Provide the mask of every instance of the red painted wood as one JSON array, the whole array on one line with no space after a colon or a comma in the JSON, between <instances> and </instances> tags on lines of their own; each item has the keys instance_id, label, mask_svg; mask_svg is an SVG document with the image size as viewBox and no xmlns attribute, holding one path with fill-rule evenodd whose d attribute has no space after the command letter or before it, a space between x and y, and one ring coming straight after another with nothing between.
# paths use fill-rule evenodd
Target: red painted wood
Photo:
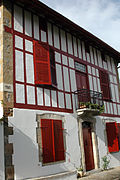
<instances>
[{"instance_id":1,"label":"red painted wood","mask_svg":"<svg viewBox=\"0 0 120 180\"><path fill-rule=\"evenodd\" d=\"M120 123L117 123L118 136L118 139L119 149L120 151Z\"/></svg>"},{"instance_id":2,"label":"red painted wood","mask_svg":"<svg viewBox=\"0 0 120 180\"><path fill-rule=\"evenodd\" d=\"M63 134L62 121L60 120L55 120L53 121L54 127L54 137L55 151L55 161L60 161L65 160L64 149Z\"/></svg>"},{"instance_id":3,"label":"red painted wood","mask_svg":"<svg viewBox=\"0 0 120 180\"><path fill-rule=\"evenodd\" d=\"M119 151L118 140L117 130L117 126L116 122L109 122L111 123L106 123L106 131L107 135L108 147L109 152L118 152Z\"/></svg>"},{"instance_id":4,"label":"red painted wood","mask_svg":"<svg viewBox=\"0 0 120 180\"><path fill-rule=\"evenodd\" d=\"M94 165L93 152L92 142L91 133L91 128L89 127L84 127L83 130L83 136L84 146L85 158L86 170L88 171L94 169Z\"/></svg>"},{"instance_id":5,"label":"red painted wood","mask_svg":"<svg viewBox=\"0 0 120 180\"><path fill-rule=\"evenodd\" d=\"M35 72L35 83L39 85L39 84L43 84L44 86L44 84L51 85L51 79L50 64L49 49L50 48L46 45L42 45L39 43L37 42L39 41L33 41L34 45L34 64L35 70L34 68Z\"/></svg>"},{"instance_id":6,"label":"red painted wood","mask_svg":"<svg viewBox=\"0 0 120 180\"><path fill-rule=\"evenodd\" d=\"M53 151L53 146L52 131L52 120L48 119L41 119L41 128L42 140L43 156L43 164L46 163L54 162Z\"/></svg>"},{"instance_id":7,"label":"red painted wood","mask_svg":"<svg viewBox=\"0 0 120 180\"><path fill-rule=\"evenodd\" d=\"M100 78L101 89L103 93L103 99L106 100L110 100L111 98L109 84L109 80L108 73L107 73L104 71L99 70Z\"/></svg>"}]
</instances>

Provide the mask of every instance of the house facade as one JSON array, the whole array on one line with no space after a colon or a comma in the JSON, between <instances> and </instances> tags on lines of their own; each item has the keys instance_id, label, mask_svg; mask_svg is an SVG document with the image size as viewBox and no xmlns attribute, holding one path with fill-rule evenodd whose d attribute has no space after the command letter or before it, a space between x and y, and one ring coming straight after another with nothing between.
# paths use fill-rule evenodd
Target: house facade
<instances>
[{"instance_id":1,"label":"house facade","mask_svg":"<svg viewBox=\"0 0 120 180\"><path fill-rule=\"evenodd\" d=\"M110 167L120 166L120 105L117 66L119 62L120 54L111 47L99 39L40 2L36 0L13 0L1 1L0 12L0 41L1 39L0 48L0 102L0 115L1 119L0 128L0 178L9 180L13 179L17 180L37 178L42 179L76 179L76 169L82 167L84 172L96 169L102 168L102 157L107 156L110 161Z\"/></svg>"}]
</instances>

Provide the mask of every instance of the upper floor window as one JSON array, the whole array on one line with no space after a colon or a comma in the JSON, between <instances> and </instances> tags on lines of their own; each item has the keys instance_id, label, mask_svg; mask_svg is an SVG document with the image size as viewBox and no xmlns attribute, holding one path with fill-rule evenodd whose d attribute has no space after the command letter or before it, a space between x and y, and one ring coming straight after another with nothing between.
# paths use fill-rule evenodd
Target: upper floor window
<instances>
[{"instance_id":1,"label":"upper floor window","mask_svg":"<svg viewBox=\"0 0 120 180\"><path fill-rule=\"evenodd\" d=\"M90 53L90 51L89 46L87 42L85 42L85 49L86 53Z\"/></svg>"},{"instance_id":2,"label":"upper floor window","mask_svg":"<svg viewBox=\"0 0 120 180\"><path fill-rule=\"evenodd\" d=\"M34 41L34 59L35 75L35 84L38 85L49 85L55 87L57 86L56 79L55 61L54 51L51 49L50 49L48 45L44 43L39 43L38 41Z\"/></svg>"},{"instance_id":3,"label":"upper floor window","mask_svg":"<svg viewBox=\"0 0 120 180\"><path fill-rule=\"evenodd\" d=\"M47 24L45 19L41 18L40 19L40 29L46 32L47 32Z\"/></svg>"},{"instance_id":4,"label":"upper floor window","mask_svg":"<svg viewBox=\"0 0 120 180\"><path fill-rule=\"evenodd\" d=\"M100 70L99 69L100 78L101 90L103 94L103 99L106 100L110 100L111 98L110 92L109 81L109 77L107 72Z\"/></svg>"}]
</instances>

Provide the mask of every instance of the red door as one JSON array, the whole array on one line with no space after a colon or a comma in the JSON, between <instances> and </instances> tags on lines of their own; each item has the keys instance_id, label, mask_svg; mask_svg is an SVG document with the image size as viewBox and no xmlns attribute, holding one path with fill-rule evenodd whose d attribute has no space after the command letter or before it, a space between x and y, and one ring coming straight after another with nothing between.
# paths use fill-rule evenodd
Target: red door
<instances>
[{"instance_id":1,"label":"red door","mask_svg":"<svg viewBox=\"0 0 120 180\"><path fill-rule=\"evenodd\" d=\"M85 157L86 171L88 171L94 169L94 164L93 153L92 140L91 135L91 131L90 124L85 122L84 124L83 122L83 135L84 147Z\"/></svg>"},{"instance_id":2,"label":"red door","mask_svg":"<svg viewBox=\"0 0 120 180\"><path fill-rule=\"evenodd\" d=\"M87 78L86 74L78 72L76 72L76 77L77 87L78 91L80 89L88 89L87 82Z\"/></svg>"},{"instance_id":3,"label":"red door","mask_svg":"<svg viewBox=\"0 0 120 180\"><path fill-rule=\"evenodd\" d=\"M85 73L77 72L76 73L76 78L77 86L77 90L86 89L88 89L87 79L87 75ZM89 95L85 90L83 93L83 90L81 95L81 91L79 92L78 93L78 101L81 102L89 102L90 101L89 99Z\"/></svg>"}]
</instances>

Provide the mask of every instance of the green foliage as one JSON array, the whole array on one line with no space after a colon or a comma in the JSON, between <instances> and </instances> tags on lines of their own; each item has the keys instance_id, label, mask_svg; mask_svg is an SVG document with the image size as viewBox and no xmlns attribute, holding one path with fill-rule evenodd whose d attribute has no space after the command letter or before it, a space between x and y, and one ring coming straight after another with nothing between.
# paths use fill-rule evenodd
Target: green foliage
<instances>
[{"instance_id":1,"label":"green foliage","mask_svg":"<svg viewBox=\"0 0 120 180\"><path fill-rule=\"evenodd\" d=\"M104 105L101 106L97 104L94 104L90 102L80 102L79 105L80 103L80 108L84 107L83 106L87 108L99 110L99 114L103 113L104 111Z\"/></svg>"},{"instance_id":2,"label":"green foliage","mask_svg":"<svg viewBox=\"0 0 120 180\"><path fill-rule=\"evenodd\" d=\"M110 160L108 160L107 156L103 156L105 157L102 157L103 165L102 166L103 170L107 170L110 162Z\"/></svg>"}]
</instances>

